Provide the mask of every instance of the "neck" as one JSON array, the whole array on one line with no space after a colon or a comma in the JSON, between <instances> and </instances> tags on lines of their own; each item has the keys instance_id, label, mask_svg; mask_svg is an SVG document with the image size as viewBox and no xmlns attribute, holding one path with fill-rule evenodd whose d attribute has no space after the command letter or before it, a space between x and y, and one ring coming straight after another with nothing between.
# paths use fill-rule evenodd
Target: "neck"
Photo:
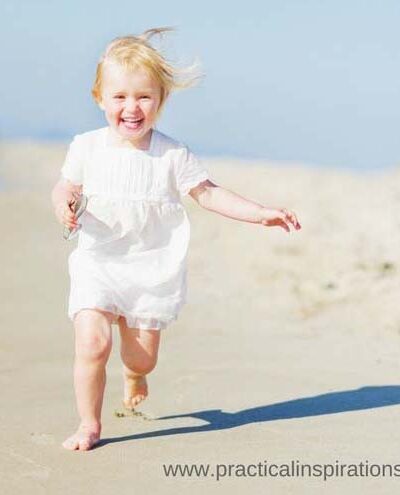
<instances>
[{"instance_id":1,"label":"neck","mask_svg":"<svg viewBox=\"0 0 400 495\"><path fill-rule=\"evenodd\" d=\"M109 126L109 143L118 147L123 147L139 149L145 151L147 151L150 147L151 140L153 131L151 128L146 134L139 142L130 140L121 136L113 129Z\"/></svg>"}]
</instances>

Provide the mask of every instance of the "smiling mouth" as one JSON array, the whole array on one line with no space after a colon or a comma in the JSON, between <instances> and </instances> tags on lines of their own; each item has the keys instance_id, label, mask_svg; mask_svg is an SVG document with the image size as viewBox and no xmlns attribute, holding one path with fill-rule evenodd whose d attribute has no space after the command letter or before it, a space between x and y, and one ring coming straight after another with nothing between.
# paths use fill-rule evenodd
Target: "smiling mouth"
<instances>
[{"instance_id":1,"label":"smiling mouth","mask_svg":"<svg viewBox=\"0 0 400 495\"><path fill-rule=\"evenodd\" d=\"M121 120L125 127L129 128L130 129L136 129L141 126L141 125L144 121L144 118L137 119L125 118L121 118Z\"/></svg>"}]
</instances>

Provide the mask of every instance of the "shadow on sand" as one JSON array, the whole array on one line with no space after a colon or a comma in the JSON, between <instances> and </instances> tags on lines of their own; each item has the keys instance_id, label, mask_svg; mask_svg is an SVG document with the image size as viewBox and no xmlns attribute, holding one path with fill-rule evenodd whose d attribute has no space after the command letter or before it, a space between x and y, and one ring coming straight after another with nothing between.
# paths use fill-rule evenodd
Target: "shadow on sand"
<instances>
[{"instance_id":1,"label":"shadow on sand","mask_svg":"<svg viewBox=\"0 0 400 495\"><path fill-rule=\"evenodd\" d=\"M199 419L206 422L206 424L195 426L186 426L163 429L120 437L104 438L97 444L96 448L112 443L133 440L219 430L234 428L253 423L300 418L370 409L400 404L400 386L369 386L354 390L335 392L268 405L242 410L234 413L224 412L218 409L192 412L188 413L161 417L149 424L153 425L165 420L190 417Z\"/></svg>"}]
</instances>

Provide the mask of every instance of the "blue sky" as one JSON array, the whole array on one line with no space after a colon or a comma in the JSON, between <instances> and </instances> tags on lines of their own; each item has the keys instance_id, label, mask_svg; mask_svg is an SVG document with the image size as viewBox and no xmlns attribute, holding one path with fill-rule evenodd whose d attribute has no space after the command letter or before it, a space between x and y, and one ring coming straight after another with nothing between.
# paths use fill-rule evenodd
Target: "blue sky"
<instances>
[{"instance_id":1,"label":"blue sky","mask_svg":"<svg viewBox=\"0 0 400 495\"><path fill-rule=\"evenodd\" d=\"M116 36L139 33L150 27L174 26L178 29L167 41L171 58L187 63L199 57L206 76L200 86L173 95L158 125L160 130L186 143L198 154L287 161L299 161L320 166L340 166L361 169L382 168L400 163L400 2L393 0L374 1L370 0L270 0L241 2L204 0L200 2L154 0L150 2L120 1L3 0L0 7L1 87L0 138L20 138L69 140L74 134L105 125L104 117L91 98L90 91L97 61L106 44Z\"/></svg>"}]
</instances>

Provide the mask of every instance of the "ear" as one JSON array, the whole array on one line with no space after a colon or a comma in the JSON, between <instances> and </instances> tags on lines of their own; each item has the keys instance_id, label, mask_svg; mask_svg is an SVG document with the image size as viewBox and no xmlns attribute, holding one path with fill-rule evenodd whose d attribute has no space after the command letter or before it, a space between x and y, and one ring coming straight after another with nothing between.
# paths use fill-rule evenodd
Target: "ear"
<instances>
[{"instance_id":1,"label":"ear","mask_svg":"<svg viewBox=\"0 0 400 495\"><path fill-rule=\"evenodd\" d=\"M97 105L101 108L100 109L104 111L105 109L104 103L101 101L97 103L99 104Z\"/></svg>"}]
</instances>

